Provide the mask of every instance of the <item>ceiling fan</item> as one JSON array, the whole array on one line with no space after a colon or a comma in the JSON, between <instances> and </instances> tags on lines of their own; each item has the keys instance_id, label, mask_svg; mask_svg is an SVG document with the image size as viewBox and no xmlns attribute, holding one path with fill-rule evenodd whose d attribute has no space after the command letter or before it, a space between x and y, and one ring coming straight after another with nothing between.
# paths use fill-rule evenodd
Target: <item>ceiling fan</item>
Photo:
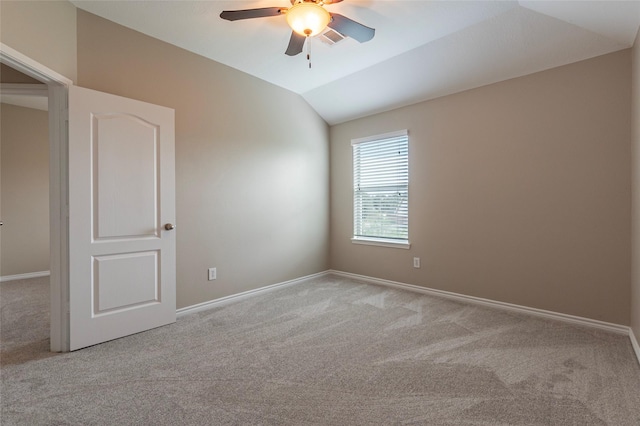
<instances>
[{"instance_id":1,"label":"ceiling fan","mask_svg":"<svg viewBox=\"0 0 640 426\"><path fill-rule=\"evenodd\" d=\"M306 38L315 36L322 32L327 26L341 34L352 38L361 43L371 40L375 34L375 29L368 27L337 13L330 13L322 6L340 2L343 0L290 0L293 7L273 7L228 11L224 11L220 14L221 18L229 21L285 15L287 22L293 30L285 55L294 56L302 52Z\"/></svg>"}]
</instances>

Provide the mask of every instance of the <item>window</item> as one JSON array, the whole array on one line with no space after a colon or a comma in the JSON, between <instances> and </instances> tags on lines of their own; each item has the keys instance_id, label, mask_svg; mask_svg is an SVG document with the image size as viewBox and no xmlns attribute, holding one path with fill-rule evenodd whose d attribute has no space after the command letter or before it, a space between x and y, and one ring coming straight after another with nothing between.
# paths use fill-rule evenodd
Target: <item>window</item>
<instances>
[{"instance_id":1,"label":"window","mask_svg":"<svg viewBox=\"0 0 640 426\"><path fill-rule=\"evenodd\" d=\"M408 229L408 132L405 130L387 134L352 140L353 152L354 190L354 234L352 242L359 243L409 248Z\"/></svg>"}]
</instances>

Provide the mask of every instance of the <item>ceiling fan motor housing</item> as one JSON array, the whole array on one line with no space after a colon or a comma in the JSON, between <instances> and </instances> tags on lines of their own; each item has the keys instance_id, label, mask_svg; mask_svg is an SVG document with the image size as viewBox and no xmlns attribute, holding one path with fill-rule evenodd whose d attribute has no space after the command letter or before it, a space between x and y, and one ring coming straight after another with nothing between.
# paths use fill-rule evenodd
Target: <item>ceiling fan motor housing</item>
<instances>
[{"instance_id":1,"label":"ceiling fan motor housing","mask_svg":"<svg viewBox=\"0 0 640 426\"><path fill-rule=\"evenodd\" d=\"M295 3L292 7L287 10L286 15L286 19L291 28L298 34L309 37L317 35L324 30L329 23L331 19L329 12L325 10L322 6L313 1L300 1Z\"/></svg>"}]
</instances>

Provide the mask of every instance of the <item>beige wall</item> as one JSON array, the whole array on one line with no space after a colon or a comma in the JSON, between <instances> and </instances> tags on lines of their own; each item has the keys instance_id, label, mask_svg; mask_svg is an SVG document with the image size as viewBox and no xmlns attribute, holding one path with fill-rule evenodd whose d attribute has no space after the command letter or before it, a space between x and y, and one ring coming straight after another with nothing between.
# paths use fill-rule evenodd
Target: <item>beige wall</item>
<instances>
[{"instance_id":1,"label":"beige wall","mask_svg":"<svg viewBox=\"0 0 640 426\"><path fill-rule=\"evenodd\" d=\"M622 324L629 324L630 270L630 51L627 50L349 122L331 127L331 265L333 269ZM354 245L349 241L352 234L351 139L407 128L410 134L410 250ZM412 268L412 257L421 257L422 269Z\"/></svg>"},{"instance_id":2,"label":"beige wall","mask_svg":"<svg viewBox=\"0 0 640 426\"><path fill-rule=\"evenodd\" d=\"M636 38L632 51L633 64L632 67L632 143L633 155L632 159L633 179L633 215L632 219L633 239L633 271L631 285L631 327L635 334L636 340L640 343L640 31Z\"/></svg>"},{"instance_id":3,"label":"beige wall","mask_svg":"<svg viewBox=\"0 0 640 426\"><path fill-rule=\"evenodd\" d=\"M328 155L328 126L300 96L225 66L78 10L78 69L79 85L86 87L174 108L176 113L177 269L177 288L178 306L182 307L322 271L328 268ZM207 267L217 267L218 280L207 282Z\"/></svg>"},{"instance_id":4,"label":"beige wall","mask_svg":"<svg viewBox=\"0 0 640 426\"><path fill-rule=\"evenodd\" d=\"M1 111L2 105L0 102L0 222L2 219L2 123L3 121L1 116L2 110ZM3 254L2 249L2 226L0 226L0 277L3 277L2 258Z\"/></svg>"},{"instance_id":5,"label":"beige wall","mask_svg":"<svg viewBox=\"0 0 640 426\"><path fill-rule=\"evenodd\" d=\"M2 123L0 139L1 162L0 169L0 215L4 224L1 229L0 252L1 276L8 276L49 270L49 175L48 112L5 104L0 104L0 119Z\"/></svg>"},{"instance_id":6,"label":"beige wall","mask_svg":"<svg viewBox=\"0 0 640 426\"><path fill-rule=\"evenodd\" d=\"M630 51L624 51L339 125L331 129L331 258L328 262L327 127L300 97L224 66L79 11L68 2L1 1L0 6L0 41L85 86L175 108L177 123L178 303L181 307L319 271L326 267L625 324L630 321L640 335L640 272L635 273L630 294L629 222L629 137ZM351 245L351 163L349 139L404 128L411 131L411 251ZM634 147L640 146L638 44L634 47ZM206 267L218 266L218 281L206 282ZM422 257L422 269L411 268L413 256ZM639 147L634 158L634 171L640 167ZM633 203L640 207L640 190L636 190ZM640 232L637 227L633 239L640 247ZM638 207L633 219L639 221Z\"/></svg>"},{"instance_id":7,"label":"beige wall","mask_svg":"<svg viewBox=\"0 0 640 426\"><path fill-rule=\"evenodd\" d=\"M0 5L0 41L23 54L76 82L76 8L68 1L1 0Z\"/></svg>"},{"instance_id":8,"label":"beige wall","mask_svg":"<svg viewBox=\"0 0 640 426\"><path fill-rule=\"evenodd\" d=\"M40 82L4 64L0 64L0 83L21 84L40 84Z\"/></svg>"}]
</instances>

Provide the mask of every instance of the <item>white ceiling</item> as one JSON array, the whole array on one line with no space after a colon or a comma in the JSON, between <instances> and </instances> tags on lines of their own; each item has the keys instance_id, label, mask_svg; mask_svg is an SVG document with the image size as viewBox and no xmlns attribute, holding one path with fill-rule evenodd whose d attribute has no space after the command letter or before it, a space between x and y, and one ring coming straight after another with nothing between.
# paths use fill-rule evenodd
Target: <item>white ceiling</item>
<instances>
[{"instance_id":1,"label":"white ceiling","mask_svg":"<svg viewBox=\"0 0 640 426\"><path fill-rule=\"evenodd\" d=\"M316 39L312 40L312 70L308 66L304 53L294 57L284 55L291 33L283 16L229 22L219 18L220 11L290 5L289 0L177 1L75 1L74 4L81 9L240 70L299 94L331 125L379 112L597 56L632 46L640 24L640 1L499 1L349 0L325 6L331 12L338 13L376 29L376 35L371 41L361 44L349 38L331 47Z\"/></svg>"}]
</instances>

